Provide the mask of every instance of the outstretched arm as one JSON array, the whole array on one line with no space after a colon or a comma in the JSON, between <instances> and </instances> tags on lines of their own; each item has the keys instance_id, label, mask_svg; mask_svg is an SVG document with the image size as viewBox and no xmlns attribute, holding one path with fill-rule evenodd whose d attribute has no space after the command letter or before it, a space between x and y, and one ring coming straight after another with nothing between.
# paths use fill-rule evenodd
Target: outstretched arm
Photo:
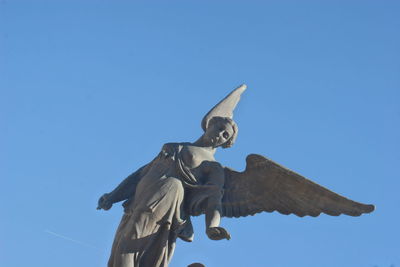
<instances>
[{"instance_id":1,"label":"outstretched arm","mask_svg":"<svg viewBox=\"0 0 400 267\"><path fill-rule=\"evenodd\" d=\"M144 175L148 172L151 167L153 162L160 157L164 157L172 153L170 150L174 149L169 144L165 144L163 147L161 152L157 155L155 159L146 165L145 165L130 175L117 186L112 192L104 194L98 201L98 205L97 209L101 209L108 210L112 207L113 204L124 200L132 200L136 190L136 186ZM123 202L123 206L127 205L127 202Z\"/></svg>"},{"instance_id":2,"label":"outstretched arm","mask_svg":"<svg viewBox=\"0 0 400 267\"><path fill-rule=\"evenodd\" d=\"M112 192L104 194L99 200L97 209L101 209L108 210L112 207L113 204L127 199L135 193L136 187L142 176L146 173L148 169L150 164L147 164L139 169L135 172L130 175L117 186Z\"/></svg>"}]
</instances>

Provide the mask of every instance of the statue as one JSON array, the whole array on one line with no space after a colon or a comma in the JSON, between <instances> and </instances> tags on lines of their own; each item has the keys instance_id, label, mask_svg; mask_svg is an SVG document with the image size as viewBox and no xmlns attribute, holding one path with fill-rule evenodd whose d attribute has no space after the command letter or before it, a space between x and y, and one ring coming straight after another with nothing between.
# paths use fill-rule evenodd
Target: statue
<instances>
[{"instance_id":1,"label":"statue","mask_svg":"<svg viewBox=\"0 0 400 267\"><path fill-rule=\"evenodd\" d=\"M167 267L174 250L177 237L189 242L193 240L193 229L190 217L205 214L206 234L212 240L230 239L230 233L220 225L221 217L238 217L252 215L265 211L270 212L277 211L283 214L294 214L301 217L308 215L315 217L322 213L334 216L342 214L357 216L374 211L374 206L356 202L341 196L260 155L252 154L246 158L246 168L242 173L223 166L213 158L218 147L227 148L233 145L238 133L238 128L233 119L233 111L247 86L243 85L233 91L206 114L201 123L204 133L196 142L168 143L163 146L160 153L149 163L130 175L111 192L103 195L98 202L98 209L109 210L114 203L123 201L124 214L116 232L108 267Z\"/></svg>"}]
</instances>

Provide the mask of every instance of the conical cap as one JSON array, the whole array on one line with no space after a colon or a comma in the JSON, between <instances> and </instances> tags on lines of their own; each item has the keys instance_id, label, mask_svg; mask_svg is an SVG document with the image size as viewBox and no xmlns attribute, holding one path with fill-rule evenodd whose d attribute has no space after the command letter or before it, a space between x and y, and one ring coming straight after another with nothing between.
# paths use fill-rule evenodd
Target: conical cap
<instances>
[{"instance_id":1,"label":"conical cap","mask_svg":"<svg viewBox=\"0 0 400 267\"><path fill-rule=\"evenodd\" d=\"M233 111L238 103L240 99L241 94L246 90L247 86L244 84L234 90L228 95L223 99L208 112L203 119L201 125L204 131L206 131L209 122L211 118L216 117L228 117L232 119L233 119Z\"/></svg>"}]
</instances>

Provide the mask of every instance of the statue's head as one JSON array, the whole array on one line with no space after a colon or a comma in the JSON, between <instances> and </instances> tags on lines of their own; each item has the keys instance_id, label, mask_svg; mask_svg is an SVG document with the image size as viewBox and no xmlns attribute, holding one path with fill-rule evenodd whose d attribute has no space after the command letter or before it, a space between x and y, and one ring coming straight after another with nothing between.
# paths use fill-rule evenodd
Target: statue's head
<instances>
[{"instance_id":1,"label":"statue's head","mask_svg":"<svg viewBox=\"0 0 400 267\"><path fill-rule=\"evenodd\" d=\"M220 117L216 116L216 117L211 118L209 122L203 137L211 146L216 147L228 148L232 146L236 139L238 132L238 128L235 122L231 118L225 117Z\"/></svg>"},{"instance_id":2,"label":"statue's head","mask_svg":"<svg viewBox=\"0 0 400 267\"><path fill-rule=\"evenodd\" d=\"M216 105L206 114L202 120L201 125L205 132L203 136L203 140L207 142L208 145L215 147L220 147L226 148L231 147L234 143L236 139L238 131L238 128L236 124L233 120L233 112L240 99L241 94L246 90L247 86L243 84L234 90Z\"/></svg>"}]
</instances>

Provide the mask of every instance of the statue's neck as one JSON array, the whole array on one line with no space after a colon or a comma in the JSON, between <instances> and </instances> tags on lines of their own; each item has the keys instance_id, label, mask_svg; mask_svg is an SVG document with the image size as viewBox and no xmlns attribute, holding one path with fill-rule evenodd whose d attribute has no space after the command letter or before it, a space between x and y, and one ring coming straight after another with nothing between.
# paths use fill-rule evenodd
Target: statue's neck
<instances>
[{"instance_id":1,"label":"statue's neck","mask_svg":"<svg viewBox=\"0 0 400 267\"><path fill-rule=\"evenodd\" d=\"M200 147L206 150L210 150L208 151L214 155L216 151L216 147L211 146L211 145L206 143L203 138L203 136L202 135L199 139L192 143L192 145Z\"/></svg>"}]
</instances>

